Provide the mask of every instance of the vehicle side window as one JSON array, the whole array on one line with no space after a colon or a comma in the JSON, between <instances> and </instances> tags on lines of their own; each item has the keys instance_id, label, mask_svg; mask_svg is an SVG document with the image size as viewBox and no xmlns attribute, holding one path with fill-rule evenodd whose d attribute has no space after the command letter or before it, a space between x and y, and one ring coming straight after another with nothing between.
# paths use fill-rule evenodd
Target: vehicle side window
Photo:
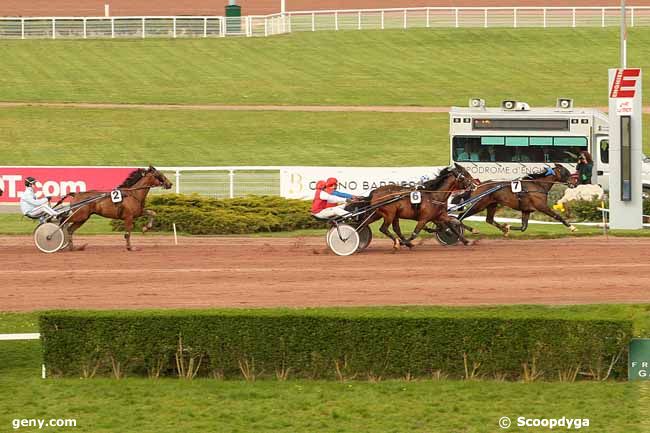
<instances>
[{"instance_id":1,"label":"vehicle side window","mask_svg":"<svg viewBox=\"0 0 650 433\"><path fill-rule=\"evenodd\" d=\"M600 143L600 154L601 162L606 164L609 163L609 140L601 140Z\"/></svg>"}]
</instances>

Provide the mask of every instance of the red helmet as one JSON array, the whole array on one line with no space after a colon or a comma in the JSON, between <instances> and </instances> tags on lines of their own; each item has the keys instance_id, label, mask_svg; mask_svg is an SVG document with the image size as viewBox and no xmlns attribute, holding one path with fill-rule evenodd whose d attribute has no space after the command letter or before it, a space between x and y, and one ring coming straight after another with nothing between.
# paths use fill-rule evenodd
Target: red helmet
<instances>
[{"instance_id":1,"label":"red helmet","mask_svg":"<svg viewBox=\"0 0 650 433\"><path fill-rule=\"evenodd\" d=\"M318 191L326 188L326 182L322 180L321 180L316 183L316 188L315 186L316 191Z\"/></svg>"},{"instance_id":2,"label":"red helmet","mask_svg":"<svg viewBox=\"0 0 650 433\"><path fill-rule=\"evenodd\" d=\"M338 183L338 181L336 178L332 177L331 177L326 180L326 185L329 189L329 187L336 187Z\"/></svg>"}]
</instances>

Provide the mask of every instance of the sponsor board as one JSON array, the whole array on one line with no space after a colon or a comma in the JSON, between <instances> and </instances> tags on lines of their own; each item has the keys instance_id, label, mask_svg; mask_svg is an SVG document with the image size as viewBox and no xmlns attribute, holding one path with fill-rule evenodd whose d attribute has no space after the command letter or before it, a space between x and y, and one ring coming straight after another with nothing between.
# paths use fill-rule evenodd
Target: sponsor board
<instances>
[{"instance_id":1,"label":"sponsor board","mask_svg":"<svg viewBox=\"0 0 650 433\"><path fill-rule=\"evenodd\" d=\"M475 163L471 162L458 162L458 164L463 166L474 178L481 181L494 180L513 180L527 175L541 173L545 172L547 168L555 163L509 163L479 162ZM575 171L575 165L567 164L560 164L566 167L570 172Z\"/></svg>"},{"instance_id":2,"label":"sponsor board","mask_svg":"<svg viewBox=\"0 0 650 433\"><path fill-rule=\"evenodd\" d=\"M0 199L0 203L18 203L25 188L24 179L29 176L37 179L35 190L37 197L61 197L72 192L83 192L89 190L109 191L122 183L125 179L136 167L118 167L0 167L0 187L4 192Z\"/></svg>"},{"instance_id":3,"label":"sponsor board","mask_svg":"<svg viewBox=\"0 0 650 433\"><path fill-rule=\"evenodd\" d=\"M433 178L445 166L431 166L427 167L404 167L396 168L364 167L284 167L280 169L281 197L297 199L312 199L315 191L315 186L318 181L333 177L337 178L339 182L339 190L358 196L366 196L374 189L386 185L394 185L413 186L420 182L422 177Z\"/></svg>"}]
</instances>

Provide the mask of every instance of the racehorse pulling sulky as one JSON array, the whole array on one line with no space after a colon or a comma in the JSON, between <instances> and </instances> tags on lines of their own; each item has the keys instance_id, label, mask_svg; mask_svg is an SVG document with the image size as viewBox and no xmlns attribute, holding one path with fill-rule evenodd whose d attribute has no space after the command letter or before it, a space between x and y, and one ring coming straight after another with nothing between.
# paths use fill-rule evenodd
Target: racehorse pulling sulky
<instances>
[{"instance_id":1,"label":"racehorse pulling sulky","mask_svg":"<svg viewBox=\"0 0 650 433\"><path fill-rule=\"evenodd\" d=\"M34 239L37 247L43 252L50 253L65 249L74 250L72 237L75 231L81 227L92 215L97 215L112 219L124 220L126 246L129 251L133 250L130 239L135 219L146 214L149 218L142 232L149 230L153 224L154 212L144 208L146 198L151 188L160 186L166 189L171 189L172 183L152 165L146 169L137 169L130 173L126 180L115 189L109 192L104 192L92 190L84 192L66 194L53 208L58 211L58 215L42 221L34 232ZM58 208L68 196L72 198L68 206Z\"/></svg>"},{"instance_id":2,"label":"racehorse pulling sulky","mask_svg":"<svg viewBox=\"0 0 650 433\"><path fill-rule=\"evenodd\" d=\"M572 231L577 231L576 227L568 222L548 206L548 194L553 185L560 183L565 184L570 183L571 173L561 165L557 164L553 167L548 167L546 172L529 175L514 181L489 181L485 182L465 196L463 201L457 207L465 206L465 210L458 216L461 222L466 218L487 209L486 216L486 222L498 228L506 237L512 229L523 231L527 230L529 215L535 211L539 211L562 223ZM507 224L501 224L495 221L494 217L499 204L522 212L522 227L511 227ZM463 227L475 234L476 231L463 223Z\"/></svg>"}]
</instances>

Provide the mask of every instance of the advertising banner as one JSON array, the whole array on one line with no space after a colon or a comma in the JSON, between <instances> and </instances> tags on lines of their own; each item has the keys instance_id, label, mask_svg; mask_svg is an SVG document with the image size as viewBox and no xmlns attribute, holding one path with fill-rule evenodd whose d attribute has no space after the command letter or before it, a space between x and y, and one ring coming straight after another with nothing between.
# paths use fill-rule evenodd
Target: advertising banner
<instances>
[{"instance_id":1,"label":"advertising banner","mask_svg":"<svg viewBox=\"0 0 650 433\"><path fill-rule=\"evenodd\" d=\"M16 203L20 201L20 196L25 189L24 180L29 176L34 177L38 181L35 188L38 197L60 197L72 192L80 192L91 190L109 191L122 183L135 168L119 167L0 167L0 188L4 191L0 199L0 203Z\"/></svg>"},{"instance_id":2,"label":"advertising banner","mask_svg":"<svg viewBox=\"0 0 650 433\"><path fill-rule=\"evenodd\" d=\"M381 186L392 184L407 186L415 186L423 177L434 178L443 166L429 166L427 167L408 167L392 168L370 167L283 167L280 174L281 186L281 195L286 198L301 199L312 199L315 191L315 186L318 181L333 177L337 178L339 182L339 189L352 195L365 196L372 190Z\"/></svg>"}]
</instances>

